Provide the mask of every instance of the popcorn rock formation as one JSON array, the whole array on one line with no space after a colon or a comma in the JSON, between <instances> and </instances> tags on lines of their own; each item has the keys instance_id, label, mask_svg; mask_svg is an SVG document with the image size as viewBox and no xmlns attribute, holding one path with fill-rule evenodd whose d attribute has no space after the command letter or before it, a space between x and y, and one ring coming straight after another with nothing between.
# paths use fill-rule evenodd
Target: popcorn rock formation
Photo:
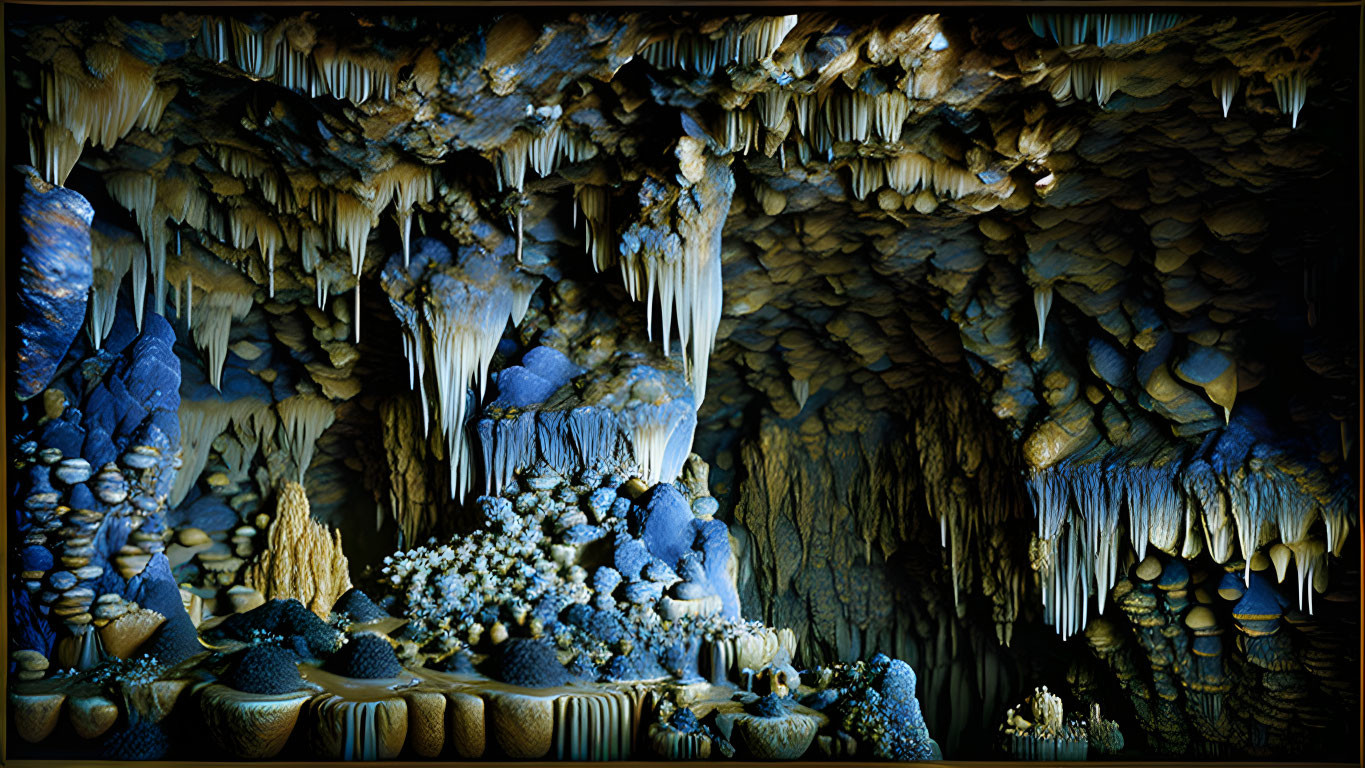
<instances>
[{"instance_id":1,"label":"popcorn rock formation","mask_svg":"<svg viewBox=\"0 0 1365 768\"><path fill-rule=\"evenodd\" d=\"M724 9L649 11L117 9L99 16L37 6L7 15L12 136L29 139L29 165L11 169L17 249L10 448L11 702L19 757L62 759L764 759L1230 759L1342 761L1360 734L1333 713L1358 704L1358 247L1355 160L1355 16L1340 8L1110 14L896 10L770 15Z\"/></svg>"}]
</instances>

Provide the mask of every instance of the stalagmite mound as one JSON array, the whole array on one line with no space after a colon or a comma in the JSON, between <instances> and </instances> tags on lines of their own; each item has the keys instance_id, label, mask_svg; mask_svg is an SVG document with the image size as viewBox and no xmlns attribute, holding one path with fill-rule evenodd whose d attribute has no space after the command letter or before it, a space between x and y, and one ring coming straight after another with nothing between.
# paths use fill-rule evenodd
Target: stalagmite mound
<instances>
[{"instance_id":1,"label":"stalagmite mound","mask_svg":"<svg viewBox=\"0 0 1365 768\"><path fill-rule=\"evenodd\" d=\"M340 531L333 531L312 518L307 497L302 485L288 481L280 491L277 503L277 514L269 530L266 547L256 562L248 567L245 583L261 592L267 599L294 598L321 617L326 618L337 599L352 587L349 564L343 550Z\"/></svg>"}]
</instances>

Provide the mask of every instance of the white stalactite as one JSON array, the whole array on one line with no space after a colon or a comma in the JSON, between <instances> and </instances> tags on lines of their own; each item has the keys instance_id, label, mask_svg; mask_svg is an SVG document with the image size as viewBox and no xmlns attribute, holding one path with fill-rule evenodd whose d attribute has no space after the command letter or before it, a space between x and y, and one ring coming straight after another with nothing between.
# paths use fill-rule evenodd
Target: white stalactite
<instances>
[{"instance_id":1,"label":"white stalactite","mask_svg":"<svg viewBox=\"0 0 1365 768\"><path fill-rule=\"evenodd\" d=\"M1210 79L1214 95L1219 99L1224 117L1228 116L1231 104L1240 83L1238 73L1234 70L1219 72Z\"/></svg>"},{"instance_id":2,"label":"white stalactite","mask_svg":"<svg viewBox=\"0 0 1365 768\"><path fill-rule=\"evenodd\" d=\"M1044 340L1046 321L1053 302L1053 288L1051 284L1035 287L1034 291L1033 300L1037 322L1038 335L1037 340L1038 346L1042 347Z\"/></svg>"}]
</instances>

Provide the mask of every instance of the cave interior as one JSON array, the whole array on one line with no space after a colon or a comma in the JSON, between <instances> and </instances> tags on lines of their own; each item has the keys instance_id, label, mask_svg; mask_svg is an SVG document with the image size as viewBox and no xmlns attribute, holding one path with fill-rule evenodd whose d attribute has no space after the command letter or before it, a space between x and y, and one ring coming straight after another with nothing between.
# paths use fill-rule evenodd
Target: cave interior
<instances>
[{"instance_id":1,"label":"cave interior","mask_svg":"<svg viewBox=\"0 0 1365 768\"><path fill-rule=\"evenodd\" d=\"M1359 436L1360 225L1359 8L1030 12L1020 9L815 9L784 17L728 10L97 8L6 7L8 453L8 756L54 759L907 759L1358 760L1360 651Z\"/></svg>"}]
</instances>

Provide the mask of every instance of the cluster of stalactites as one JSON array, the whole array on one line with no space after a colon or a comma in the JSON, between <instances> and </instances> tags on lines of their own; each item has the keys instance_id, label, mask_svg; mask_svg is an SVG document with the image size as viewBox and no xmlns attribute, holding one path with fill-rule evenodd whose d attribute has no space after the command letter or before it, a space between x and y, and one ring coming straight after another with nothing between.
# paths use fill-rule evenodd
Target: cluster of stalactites
<instances>
[{"instance_id":1,"label":"cluster of stalactites","mask_svg":"<svg viewBox=\"0 0 1365 768\"><path fill-rule=\"evenodd\" d=\"M335 410L330 400L317 395L299 394L280 401L276 405L279 417L281 440L295 464L297 482L302 484L307 470L311 464L317 440L335 420Z\"/></svg>"},{"instance_id":2,"label":"cluster of stalactites","mask_svg":"<svg viewBox=\"0 0 1365 768\"><path fill-rule=\"evenodd\" d=\"M493 262L493 257L471 256L466 268L434 272L428 280L420 308L391 296L390 303L404 329L404 350L409 366L409 382L421 395L424 434L432 421L426 398L428 368L433 372L437 406L436 419L447 441L451 497L463 499L472 485L473 465L465 425L470 412L469 386L477 386L476 402L484 401L489 365L508 322L519 323L527 311L539 279ZM472 263L483 258L487 263Z\"/></svg>"},{"instance_id":3,"label":"cluster of stalactites","mask_svg":"<svg viewBox=\"0 0 1365 768\"><path fill-rule=\"evenodd\" d=\"M883 160L874 158L857 158L849 162L853 193L859 201L884 186L888 186L904 197L907 204L913 205L916 191L953 199L959 199L982 189L984 185L972 172L946 161L935 161L919 153L909 152Z\"/></svg>"},{"instance_id":4,"label":"cluster of stalactites","mask_svg":"<svg viewBox=\"0 0 1365 768\"><path fill-rule=\"evenodd\" d=\"M722 311L721 236L734 190L734 177L725 162L706 153L703 143L691 137L682 137L677 149L681 172L678 178L685 184L678 199L678 232L680 247L676 253L622 253L621 267L627 290L633 300L648 302L647 324L652 339L652 307L656 292L662 313L662 343L665 356L669 354L672 327L675 317L686 371L692 384L695 404L699 407L704 398L710 357Z\"/></svg>"},{"instance_id":5,"label":"cluster of stalactites","mask_svg":"<svg viewBox=\"0 0 1365 768\"><path fill-rule=\"evenodd\" d=\"M208 364L208 375L210 383L216 388L221 388L221 380L232 323L245 319L254 303L251 294L241 294L225 291L205 290L205 296L198 301L199 322L191 326L194 339L198 347L206 353ZM192 296L188 301L193 302Z\"/></svg>"},{"instance_id":6,"label":"cluster of stalactites","mask_svg":"<svg viewBox=\"0 0 1365 768\"><path fill-rule=\"evenodd\" d=\"M147 251L146 260L132 259L134 313L140 327L150 271L155 311L164 313L166 251L172 235L168 220L242 249L257 244L266 269L269 294L274 295L275 261L285 247L299 252L306 271L314 272L322 254L338 246L350 254L352 275L361 272L369 233L391 201L406 255L414 206L433 198L435 183L429 167L402 161L343 192L299 184L294 173L283 174L271 161L248 150L215 144L207 152L227 174L255 187L281 217L275 217L240 201L225 211L212 206L209 196L192 177L113 172L104 179L112 197L135 214ZM113 46L101 42L87 49L84 62L74 51L59 49L42 82L46 116L32 128L34 161L54 183L62 183L86 141L108 148L135 128L154 130L177 88L155 85L154 68ZM392 94L395 62L336 50L334 46L319 43L295 20L280 23L263 33L240 21L204 17L197 43L198 54L214 61L231 62L252 78L272 78L311 97L333 95L360 104L374 96L386 98ZM318 305L326 302L333 280L315 272ZM570 141L569 154L582 153L580 145ZM289 216L302 215L297 225Z\"/></svg>"},{"instance_id":7,"label":"cluster of stalactites","mask_svg":"<svg viewBox=\"0 0 1365 768\"><path fill-rule=\"evenodd\" d=\"M337 49L335 45L316 41L316 35L301 22L293 19L280 22L263 32L239 20L203 17L195 50L198 55L216 63L230 63L252 78L273 80L284 87L312 98L328 96L346 100L358 106L374 98L388 100L393 96L399 62L374 53Z\"/></svg>"},{"instance_id":8,"label":"cluster of stalactites","mask_svg":"<svg viewBox=\"0 0 1365 768\"><path fill-rule=\"evenodd\" d=\"M1340 554L1350 527L1349 502L1341 493L1325 502L1297 487L1292 477L1264 469L1242 469L1233 477L1220 476L1204 461L1194 461L1185 467L1139 468L1111 467L1099 462L1088 465L1060 465L1033 475L1030 490L1038 527L1035 560L1039 565L1046 619L1066 638L1087 626L1090 595L1098 595L1098 612L1104 611L1104 599L1118 579L1118 557L1123 527L1137 562L1146 558L1148 544L1169 555L1191 560L1206 549L1215 562L1225 563L1234 556L1234 537L1245 562L1248 580L1253 558L1263 551L1275 565L1278 580L1284 581L1291 559L1298 565L1299 607L1312 611L1312 589L1305 594L1305 583L1320 592L1326 589L1326 555ZM1314 533L1314 523L1322 517L1322 534Z\"/></svg>"},{"instance_id":9,"label":"cluster of stalactites","mask_svg":"<svg viewBox=\"0 0 1365 768\"><path fill-rule=\"evenodd\" d=\"M30 148L32 163L50 183L62 185L78 159L85 143L108 149L134 129L154 130L177 89L172 85L157 87L154 67L112 44L101 42L88 47L82 56L68 47L56 51L48 68L43 72L41 96L45 113L30 128Z\"/></svg>"},{"instance_id":10,"label":"cluster of stalactites","mask_svg":"<svg viewBox=\"0 0 1365 768\"><path fill-rule=\"evenodd\" d=\"M705 35L679 29L670 36L646 45L639 54L657 69L685 68L706 76L713 75L718 68L732 64L745 66L771 58L788 34L798 24L797 14L775 17L760 17L743 24L729 24L719 34Z\"/></svg>"},{"instance_id":11,"label":"cluster of stalactites","mask_svg":"<svg viewBox=\"0 0 1365 768\"><path fill-rule=\"evenodd\" d=\"M542 178L552 174L565 164L575 164L595 156L597 151L595 145L562 126L562 108L558 105L536 109L527 105L527 118L534 123L530 128L517 128L512 137L499 151L494 166L498 190L511 189L520 193L524 191L527 164ZM521 261L523 237L521 201L517 201L514 227L517 240L516 258Z\"/></svg>"},{"instance_id":12,"label":"cluster of stalactites","mask_svg":"<svg viewBox=\"0 0 1365 768\"><path fill-rule=\"evenodd\" d=\"M210 451L216 438L234 424L239 435L252 437L253 447L266 439L275 426L276 420L268 402L254 398L227 400L215 397L207 400L182 399L179 410L182 452L182 465L176 476L167 502L170 509L178 506L197 481L208 461ZM250 456L240 457L238 464L244 465L249 462Z\"/></svg>"},{"instance_id":13,"label":"cluster of stalactites","mask_svg":"<svg viewBox=\"0 0 1365 768\"><path fill-rule=\"evenodd\" d=\"M132 237L117 238L103 232L98 228L91 228L91 256L93 277L89 297L88 334L94 348L98 350L113 327L116 314L119 287L135 261L142 259L144 253L142 244Z\"/></svg>"},{"instance_id":14,"label":"cluster of stalactites","mask_svg":"<svg viewBox=\"0 0 1365 768\"><path fill-rule=\"evenodd\" d=\"M1092 43L1099 47L1130 44L1150 35L1175 27L1183 21L1181 14L1167 13L1028 14L1028 22L1033 32L1040 37L1048 38L1065 47Z\"/></svg>"},{"instance_id":15,"label":"cluster of stalactites","mask_svg":"<svg viewBox=\"0 0 1365 768\"><path fill-rule=\"evenodd\" d=\"M1298 116L1306 101L1307 83L1307 74L1305 68L1299 67L1270 77L1270 83L1275 93L1280 111L1291 116L1291 127L1296 128Z\"/></svg>"},{"instance_id":16,"label":"cluster of stalactites","mask_svg":"<svg viewBox=\"0 0 1365 768\"><path fill-rule=\"evenodd\" d=\"M585 250L592 259L595 270L599 272L611 266L613 258L607 190L603 187L594 185L586 185L576 188L575 194L574 216L576 225L578 213L581 209L585 227L584 240Z\"/></svg>"},{"instance_id":17,"label":"cluster of stalactites","mask_svg":"<svg viewBox=\"0 0 1365 768\"><path fill-rule=\"evenodd\" d=\"M1059 102L1071 97L1082 100L1092 99L1102 108L1117 89L1122 73L1122 63L1113 60L1100 58L1074 60L1053 79L1051 91L1053 98Z\"/></svg>"}]
</instances>

